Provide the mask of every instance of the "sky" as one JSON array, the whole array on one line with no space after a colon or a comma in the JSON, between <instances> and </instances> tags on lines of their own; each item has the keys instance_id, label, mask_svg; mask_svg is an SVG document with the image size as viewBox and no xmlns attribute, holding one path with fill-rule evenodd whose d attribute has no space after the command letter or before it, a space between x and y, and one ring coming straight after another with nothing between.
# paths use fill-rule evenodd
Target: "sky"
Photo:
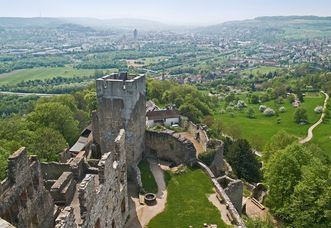
<instances>
[{"instance_id":1,"label":"sky","mask_svg":"<svg viewBox=\"0 0 331 228\"><path fill-rule=\"evenodd\" d=\"M138 18L158 21L169 24L194 25L199 25L214 24L231 20L238 20L254 18L260 16L308 15L327 16L331 16L331 0L0 0L0 17L90 17L102 19L123 18Z\"/></svg>"}]
</instances>

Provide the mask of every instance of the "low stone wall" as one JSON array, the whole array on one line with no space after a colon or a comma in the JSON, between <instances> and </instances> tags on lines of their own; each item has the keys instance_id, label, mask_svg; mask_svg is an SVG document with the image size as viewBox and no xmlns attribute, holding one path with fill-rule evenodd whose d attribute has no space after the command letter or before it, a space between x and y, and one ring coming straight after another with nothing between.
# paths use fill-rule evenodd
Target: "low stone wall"
<instances>
[{"instance_id":1,"label":"low stone wall","mask_svg":"<svg viewBox=\"0 0 331 228\"><path fill-rule=\"evenodd\" d=\"M196 139L202 146L205 152L207 149L207 147L209 140L208 136L206 132L201 126L197 125L190 121L187 124L186 128L189 133L195 137L196 137Z\"/></svg>"},{"instance_id":2,"label":"low stone wall","mask_svg":"<svg viewBox=\"0 0 331 228\"><path fill-rule=\"evenodd\" d=\"M145 157L149 158L155 158L176 163L177 164L185 164L191 166L196 160L196 150L192 142L183 137L179 134L169 130L165 131L158 132L156 131L146 130L146 138L145 142L146 144Z\"/></svg>"},{"instance_id":3,"label":"low stone wall","mask_svg":"<svg viewBox=\"0 0 331 228\"><path fill-rule=\"evenodd\" d=\"M218 182L211 170L210 170L208 166L207 166L203 163L199 161L197 163L199 167L201 167L207 174L210 177L213 184L216 190L216 191L222 199L227 205L228 210L233 220L238 227L245 228L246 226L240 215L236 209L228 196L224 190Z\"/></svg>"}]
</instances>

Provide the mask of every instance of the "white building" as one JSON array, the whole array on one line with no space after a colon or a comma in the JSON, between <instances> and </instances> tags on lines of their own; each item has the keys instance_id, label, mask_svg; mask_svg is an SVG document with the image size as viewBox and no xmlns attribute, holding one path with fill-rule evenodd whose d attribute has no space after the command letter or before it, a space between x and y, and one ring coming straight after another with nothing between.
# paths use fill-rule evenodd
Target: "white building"
<instances>
[{"instance_id":1,"label":"white building","mask_svg":"<svg viewBox=\"0 0 331 228\"><path fill-rule=\"evenodd\" d=\"M157 124L159 124L167 126L171 126L177 124L179 124L180 118L180 116L176 109L166 109L164 110L158 110L148 111L146 115L146 126L148 127L152 127L156 125Z\"/></svg>"}]
</instances>

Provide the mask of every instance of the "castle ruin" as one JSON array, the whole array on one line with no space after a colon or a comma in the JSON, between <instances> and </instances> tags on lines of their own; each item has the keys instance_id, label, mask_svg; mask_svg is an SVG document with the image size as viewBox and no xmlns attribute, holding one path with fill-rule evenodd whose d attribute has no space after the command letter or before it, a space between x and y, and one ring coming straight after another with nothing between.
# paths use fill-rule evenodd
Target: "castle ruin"
<instances>
[{"instance_id":1,"label":"castle ruin","mask_svg":"<svg viewBox=\"0 0 331 228\"><path fill-rule=\"evenodd\" d=\"M126 73L115 74L115 73L96 80L97 104L97 110L93 112L92 116L93 136L95 144L101 155L113 149L114 145L113 140L122 128L126 130L126 142L125 146L127 155L126 160L129 173L130 175L141 159L145 143L145 124L146 100L145 96L146 90L145 75L129 75Z\"/></svg>"},{"instance_id":2,"label":"castle ruin","mask_svg":"<svg viewBox=\"0 0 331 228\"><path fill-rule=\"evenodd\" d=\"M92 113L92 126L88 126L83 132L74 146L62 154L60 162L52 162L46 163L40 162L36 156L28 156L26 150L22 148L9 157L7 178L0 183L0 225L22 227L53 227L60 228L83 227L93 227L97 228L106 227L123 227L129 215L128 192L128 179L135 184L141 185L140 172L137 166L143 156L171 161L177 165L182 164L192 165L197 162L196 151L192 142L179 134L170 131L156 132L145 130L145 123L146 103L145 99L146 88L144 75L129 75L125 72L106 76L96 80L97 110ZM238 213L210 169L201 164L210 174L213 182L231 209L233 216L238 224L242 225ZM206 132L194 125L188 128L196 135L198 140L207 148L209 140ZM220 173L217 167L223 164L223 144L221 143L216 146L219 156L215 158L213 172ZM240 194L235 194L233 198L238 198ZM241 202L236 203L238 210ZM232 192L232 188L227 188L230 189L228 194Z\"/></svg>"}]
</instances>

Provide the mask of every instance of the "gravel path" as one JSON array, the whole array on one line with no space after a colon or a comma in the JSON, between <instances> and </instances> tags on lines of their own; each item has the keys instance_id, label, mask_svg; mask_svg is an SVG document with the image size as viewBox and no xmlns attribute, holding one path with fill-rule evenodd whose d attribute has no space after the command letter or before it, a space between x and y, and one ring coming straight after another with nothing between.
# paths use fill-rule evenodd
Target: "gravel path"
<instances>
[{"instance_id":1,"label":"gravel path","mask_svg":"<svg viewBox=\"0 0 331 228\"><path fill-rule=\"evenodd\" d=\"M301 140L300 141L301 144L304 144L310 141L313 137L313 131L318 125L322 123L325 116L325 111L327 107L326 108L329 99L329 95L323 91L321 91L325 96L324 104L323 109L323 111L319 120L308 129L308 132L307 137Z\"/></svg>"}]
</instances>

